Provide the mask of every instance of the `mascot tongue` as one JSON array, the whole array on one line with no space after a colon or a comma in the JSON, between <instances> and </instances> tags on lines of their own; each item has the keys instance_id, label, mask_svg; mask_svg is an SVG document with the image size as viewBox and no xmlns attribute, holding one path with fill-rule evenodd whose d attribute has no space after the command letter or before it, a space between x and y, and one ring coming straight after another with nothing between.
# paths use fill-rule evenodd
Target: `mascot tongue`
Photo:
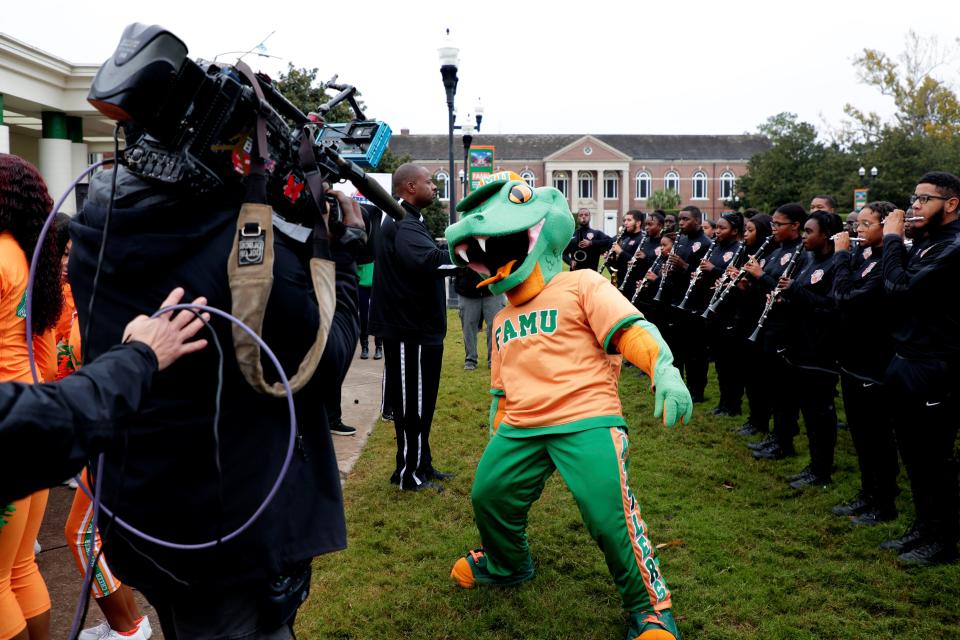
<instances>
[{"instance_id":1,"label":"mascot tongue","mask_svg":"<svg viewBox=\"0 0 960 640\"><path fill-rule=\"evenodd\" d=\"M511 260L498 269L495 275L477 284L477 288L490 285L506 278L510 275L512 267L518 260Z\"/></svg>"}]
</instances>

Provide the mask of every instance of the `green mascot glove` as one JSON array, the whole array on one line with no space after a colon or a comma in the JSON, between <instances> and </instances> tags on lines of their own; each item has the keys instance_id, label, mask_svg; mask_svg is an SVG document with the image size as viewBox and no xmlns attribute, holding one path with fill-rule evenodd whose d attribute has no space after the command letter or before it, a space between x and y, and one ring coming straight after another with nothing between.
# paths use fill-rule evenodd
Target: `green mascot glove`
<instances>
[{"instance_id":1,"label":"green mascot glove","mask_svg":"<svg viewBox=\"0 0 960 640\"><path fill-rule=\"evenodd\" d=\"M673 365L673 355L656 326L644 319L637 319L627 328L617 335L615 342L616 349L631 362L650 376L655 390L655 404L654 417L662 417L665 425L672 428L681 417L684 425L692 419L693 406L692 399L677 369Z\"/></svg>"},{"instance_id":2,"label":"green mascot glove","mask_svg":"<svg viewBox=\"0 0 960 640\"><path fill-rule=\"evenodd\" d=\"M691 396L683 381L678 369L671 365L657 367L654 374L655 398L654 418L658 418L662 416L664 425L668 427L674 426L678 420L682 420L682 424L686 424L691 420L693 412L693 404Z\"/></svg>"}]
</instances>

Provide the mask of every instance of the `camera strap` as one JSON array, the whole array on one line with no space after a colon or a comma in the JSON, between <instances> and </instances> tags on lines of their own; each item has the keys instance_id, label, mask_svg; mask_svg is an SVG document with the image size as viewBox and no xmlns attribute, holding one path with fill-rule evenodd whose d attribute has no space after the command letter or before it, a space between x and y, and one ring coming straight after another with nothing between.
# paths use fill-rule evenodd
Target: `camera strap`
<instances>
[{"instance_id":1,"label":"camera strap","mask_svg":"<svg viewBox=\"0 0 960 640\"><path fill-rule=\"evenodd\" d=\"M273 282L274 246L273 211L267 202L265 169L268 152L265 120L262 112L267 106L258 80L246 64L240 61L236 67L250 82L260 102L251 157L247 196L238 216L235 240L227 264L232 301L232 313L258 335L262 334L263 322ZM310 275L319 309L319 323L316 338L289 383L294 392L300 390L313 376L325 348L335 309L335 264L330 258L325 224L319 217L314 233L323 236L317 239L326 250L310 260ZM269 385L264 379L260 346L244 331L234 324L232 332L237 362L247 382L257 391L277 397L283 397L287 394L280 381Z\"/></svg>"}]
</instances>

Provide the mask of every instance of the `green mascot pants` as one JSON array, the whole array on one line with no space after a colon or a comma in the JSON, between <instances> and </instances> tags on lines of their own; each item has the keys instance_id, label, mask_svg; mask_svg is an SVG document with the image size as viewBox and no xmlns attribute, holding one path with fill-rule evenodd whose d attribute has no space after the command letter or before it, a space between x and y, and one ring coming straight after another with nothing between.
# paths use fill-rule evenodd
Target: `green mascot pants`
<instances>
[{"instance_id":1,"label":"green mascot pants","mask_svg":"<svg viewBox=\"0 0 960 640\"><path fill-rule=\"evenodd\" d=\"M622 597L625 610L632 613L670 608L670 592L660 572L655 548L649 540L639 505L628 484L628 435L623 427L589 429L575 433L531 435L526 437L504 436L500 429L489 443L479 463L472 491L472 502L491 577L510 582L513 578L532 574L533 568L525 531L530 507L539 497L547 479L556 468L574 496L586 526L604 554L608 568Z\"/></svg>"}]
</instances>

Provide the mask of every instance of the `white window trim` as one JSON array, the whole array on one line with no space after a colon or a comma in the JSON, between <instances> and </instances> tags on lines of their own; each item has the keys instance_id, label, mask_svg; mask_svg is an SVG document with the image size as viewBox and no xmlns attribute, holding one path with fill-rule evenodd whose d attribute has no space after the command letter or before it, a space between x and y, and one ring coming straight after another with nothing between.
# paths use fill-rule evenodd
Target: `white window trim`
<instances>
[{"instance_id":1,"label":"white window trim","mask_svg":"<svg viewBox=\"0 0 960 640\"><path fill-rule=\"evenodd\" d=\"M696 171L691 179L692 186L691 193L691 200L709 200L709 178L705 172L701 171ZM704 192L703 196L696 196L697 182L702 183Z\"/></svg>"},{"instance_id":2,"label":"white window trim","mask_svg":"<svg viewBox=\"0 0 960 640\"><path fill-rule=\"evenodd\" d=\"M565 197L569 197L569 189L570 181L568 175L564 172L563 172L553 174L553 187L562 193ZM565 183L564 184L564 188L562 189L557 185L561 182Z\"/></svg>"},{"instance_id":3,"label":"white window trim","mask_svg":"<svg viewBox=\"0 0 960 640\"><path fill-rule=\"evenodd\" d=\"M680 192L680 178L679 174L675 171L670 170L664 176L663 180L664 186L664 190L669 190L672 188L668 185L668 181L675 180L676 182L676 187L675 192L679 194Z\"/></svg>"},{"instance_id":4,"label":"white window trim","mask_svg":"<svg viewBox=\"0 0 960 640\"><path fill-rule=\"evenodd\" d=\"M612 200L619 199L619 181L616 173L608 172L610 173L604 173L603 180L604 182L603 187L604 199ZM613 195L608 195L607 192L608 180L613 188Z\"/></svg>"},{"instance_id":5,"label":"white window trim","mask_svg":"<svg viewBox=\"0 0 960 640\"><path fill-rule=\"evenodd\" d=\"M734 194L736 179L736 175L731 171L724 171L718 179L719 184L718 189L719 196L718 200L723 201L730 200ZM730 187L728 195L724 196L724 185L726 181L729 181Z\"/></svg>"},{"instance_id":6,"label":"white window trim","mask_svg":"<svg viewBox=\"0 0 960 640\"><path fill-rule=\"evenodd\" d=\"M636 191L637 197L634 199L641 200L647 200L652 192L652 179L650 173L642 170L636 174L635 181ZM645 182L646 184L647 196L641 196L641 190L640 186L641 182Z\"/></svg>"},{"instance_id":7,"label":"white window trim","mask_svg":"<svg viewBox=\"0 0 960 640\"><path fill-rule=\"evenodd\" d=\"M524 170L519 174L522 179L527 182L528 186L532 188L536 188L536 175L532 171L528 170Z\"/></svg>"},{"instance_id":8,"label":"white window trim","mask_svg":"<svg viewBox=\"0 0 960 640\"><path fill-rule=\"evenodd\" d=\"M586 172L581 172L577 177L578 189L577 193L579 199L594 199L593 192L594 183L593 176ZM586 195L583 194L583 185L585 180L589 186L589 193Z\"/></svg>"},{"instance_id":9,"label":"white window trim","mask_svg":"<svg viewBox=\"0 0 960 640\"><path fill-rule=\"evenodd\" d=\"M434 181L439 183L442 179L444 185L439 194L438 199L444 201L449 201L450 197L450 180L446 172L440 169L434 176Z\"/></svg>"}]
</instances>

